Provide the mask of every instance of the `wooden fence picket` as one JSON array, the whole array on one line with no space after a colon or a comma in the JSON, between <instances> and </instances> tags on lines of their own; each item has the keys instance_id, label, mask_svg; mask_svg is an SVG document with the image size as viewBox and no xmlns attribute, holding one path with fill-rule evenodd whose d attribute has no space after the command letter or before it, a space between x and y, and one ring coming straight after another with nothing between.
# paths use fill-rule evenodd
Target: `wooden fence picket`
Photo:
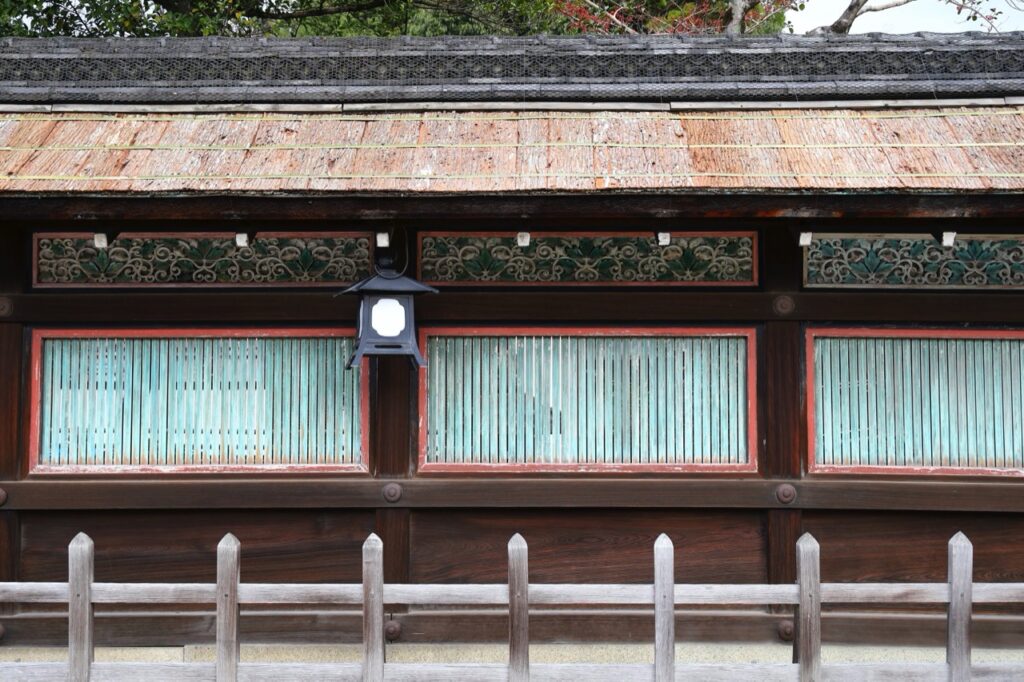
<instances>
[{"instance_id":1,"label":"wooden fence picket","mask_svg":"<svg viewBox=\"0 0 1024 682\"><path fill-rule=\"evenodd\" d=\"M69 546L69 570L68 593L69 619L69 679L73 682L89 682L94 656L94 609L92 595L92 587L94 580L94 544L91 538L84 533L78 533Z\"/></svg>"},{"instance_id":2,"label":"wooden fence picket","mask_svg":"<svg viewBox=\"0 0 1024 682\"><path fill-rule=\"evenodd\" d=\"M948 543L948 568L949 600L947 616L947 663L949 667L949 681L954 682L965 682L970 679L971 654L970 633L973 595L972 591L973 569L973 545L962 532L958 532Z\"/></svg>"},{"instance_id":3,"label":"wooden fence picket","mask_svg":"<svg viewBox=\"0 0 1024 682\"><path fill-rule=\"evenodd\" d=\"M216 682L232 682L237 681L240 650L239 629L240 610L239 599L240 567L240 542L233 534L227 533L217 546L217 578L216 601L217 616L216 627Z\"/></svg>"},{"instance_id":4,"label":"wooden fence picket","mask_svg":"<svg viewBox=\"0 0 1024 682\"><path fill-rule=\"evenodd\" d=\"M382 682L384 678L384 618L383 595L383 545L381 539L375 534L371 533L363 545L362 552L363 587L363 671L362 678L364 682Z\"/></svg>"},{"instance_id":5,"label":"wooden fence picket","mask_svg":"<svg viewBox=\"0 0 1024 682\"><path fill-rule=\"evenodd\" d=\"M797 541L797 571L799 598L794 645L794 651L799 667L799 678L801 682L818 682L822 679L821 662L821 598L820 575L820 546L812 535L806 533Z\"/></svg>"},{"instance_id":6,"label":"wooden fence picket","mask_svg":"<svg viewBox=\"0 0 1024 682\"><path fill-rule=\"evenodd\" d=\"M509 629L509 673L508 678L510 682L527 682L530 676L529 653L529 588L528 547L524 538L518 532L508 542L508 555Z\"/></svg>"},{"instance_id":7,"label":"wooden fence picket","mask_svg":"<svg viewBox=\"0 0 1024 682\"><path fill-rule=\"evenodd\" d=\"M655 682L672 682L675 678L675 592L674 569L674 546L670 538L665 534L661 534L657 539L654 546L654 595L655 617Z\"/></svg>"}]
</instances>

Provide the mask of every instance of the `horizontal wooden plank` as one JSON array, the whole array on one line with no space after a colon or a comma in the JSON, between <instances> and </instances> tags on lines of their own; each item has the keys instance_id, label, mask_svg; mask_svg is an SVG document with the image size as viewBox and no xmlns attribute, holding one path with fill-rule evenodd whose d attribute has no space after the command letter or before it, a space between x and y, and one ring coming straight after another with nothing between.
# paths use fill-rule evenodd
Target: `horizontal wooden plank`
<instances>
[{"instance_id":1,"label":"horizontal wooden plank","mask_svg":"<svg viewBox=\"0 0 1024 682\"><path fill-rule=\"evenodd\" d=\"M62 603L67 604L69 596L69 591L67 583L46 582L8 582L0 583L0 602L45 603ZM94 598L96 593L94 589Z\"/></svg>"},{"instance_id":2,"label":"horizontal wooden plank","mask_svg":"<svg viewBox=\"0 0 1024 682\"><path fill-rule=\"evenodd\" d=\"M239 680L245 682L299 682L310 679L338 682L352 682L361 679L361 665L355 664L248 663L239 666ZM115 682L138 680L202 682L216 679L213 664L137 663L93 663L92 680ZM858 682L865 679L928 682L948 679L947 666L943 664L846 663L823 666L823 679L829 682ZM403 664L389 663L384 665L386 679L393 682L449 681L454 682L498 681L507 679L507 667L499 664ZM531 679L546 682L572 682L583 679L593 682L619 682L624 679L640 681L654 679L653 666L637 664L533 664L531 668ZM783 682L797 679L797 665L791 664L676 664L675 680L699 679L710 682L752 679ZM66 679L66 665L62 663L0 663L0 673L7 679L46 682ZM986 680L1016 679L1024 674L1024 664L986 664L972 666L971 679Z\"/></svg>"},{"instance_id":3,"label":"horizontal wooden plank","mask_svg":"<svg viewBox=\"0 0 1024 682\"><path fill-rule=\"evenodd\" d=\"M1024 512L1024 499L1018 482L960 478L954 486L945 480L868 480L861 478L786 480L741 478L579 478L421 478L400 481L402 496L397 503L386 502L381 493L386 482L360 478L311 478L240 478L159 480L61 479L36 478L19 481L0 481L0 487L9 494L4 510L169 509L375 508L380 507L427 508L511 508L534 507L567 508L767 508ZM798 493L794 502L786 506L774 496L777 485L792 484Z\"/></svg>"},{"instance_id":4,"label":"horizontal wooden plank","mask_svg":"<svg viewBox=\"0 0 1024 682\"><path fill-rule=\"evenodd\" d=\"M723 292L710 296L690 291L663 292L631 291L617 301L609 301L608 295L582 291L528 291L521 288L515 291L477 292L452 291L417 302L418 323L496 323L526 319L539 323L656 323L745 321L781 319L803 321L873 321L900 323L987 323L1018 324L1024 322L1024 308L1005 305L1005 298L990 294L945 292L895 296L886 293L809 291L788 293L794 304L792 311L781 315L773 308L776 292ZM326 323L356 319L358 302L351 298L335 299L330 292L248 292L245 297L221 292L183 293L164 291L152 293L76 293L74 297L45 294L11 294L12 312L8 320L31 324L147 322L172 324L181 322L240 323L256 319L279 322Z\"/></svg>"},{"instance_id":5,"label":"horizontal wooden plank","mask_svg":"<svg viewBox=\"0 0 1024 682\"><path fill-rule=\"evenodd\" d=\"M948 585L944 583L822 583L821 603L844 604L942 604L948 602ZM530 583L530 605L653 605L653 586L640 584L568 584ZM508 603L508 587L501 584L384 584L384 601L389 604L416 605L502 605ZM199 583L93 583L93 602L103 604L213 604L216 596L215 584ZM359 605L363 601L360 584L302 584L242 583L239 590L239 601L243 604ZM679 605L770 605L798 603L797 587L793 585L719 584L677 584L675 588L675 603ZM0 583L0 601L24 603L67 603L68 591L66 583ZM974 603L1024 603L1024 583L974 583Z\"/></svg>"},{"instance_id":6,"label":"horizontal wooden plank","mask_svg":"<svg viewBox=\"0 0 1024 682\"><path fill-rule=\"evenodd\" d=\"M242 610L241 637L247 643L360 643L362 622L359 611L321 608L310 610ZM653 637L652 609L561 609L539 609L530 614L532 642L650 641ZM98 646L158 646L213 643L213 610L196 613L165 611L152 613L99 611L96 616L96 640ZM871 613L842 610L823 614L823 639L858 644L942 646L946 639L946 622L944 613ZM508 620L506 609L417 609L391 615L402 627L401 643L462 642L501 642L507 638ZM676 611L678 641L731 641L778 642L778 625L790 617L761 610L696 610L679 607ZM4 616L5 646L45 645L62 647L67 641L67 613L33 611L26 605L20 613ZM972 620L972 637L976 646L1003 647L1024 647L1024 617L975 614Z\"/></svg>"},{"instance_id":7,"label":"horizontal wooden plank","mask_svg":"<svg viewBox=\"0 0 1024 682\"><path fill-rule=\"evenodd\" d=\"M224 220L230 221L321 220L337 222L340 215L349 220L435 219L446 216L439 228L449 230L454 218L458 220L508 220L509 216L525 219L578 220L583 213L614 223L642 219L705 218L755 218L818 219L883 217L942 218L1018 217L1024 210L1024 195L1001 192L970 194L947 192L884 193L853 189L816 196L809 202L805 191L752 192L743 190L648 192L606 190L599 195L568 194L546 191L502 195L471 193L430 196L375 192L337 196L261 195L236 193L231 196L189 196L176 193L129 196L113 193L103 196L32 195L11 193L0 200L0 213L6 220L27 223L59 220Z\"/></svg>"},{"instance_id":8,"label":"horizontal wooden plank","mask_svg":"<svg viewBox=\"0 0 1024 682\"><path fill-rule=\"evenodd\" d=\"M215 680L215 672L213 664L155 663L122 663L96 662L91 665L91 680L99 682L132 682L141 679L153 682L205 682ZM63 663L0 663L0 677L11 680L40 681L62 681L67 679L67 665Z\"/></svg>"}]
</instances>

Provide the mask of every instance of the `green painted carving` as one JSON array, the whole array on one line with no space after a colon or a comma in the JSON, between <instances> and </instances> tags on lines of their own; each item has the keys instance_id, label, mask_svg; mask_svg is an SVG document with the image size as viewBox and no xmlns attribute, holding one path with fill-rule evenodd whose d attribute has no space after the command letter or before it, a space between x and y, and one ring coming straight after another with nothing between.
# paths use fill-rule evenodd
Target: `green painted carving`
<instances>
[{"instance_id":1,"label":"green painted carving","mask_svg":"<svg viewBox=\"0 0 1024 682\"><path fill-rule=\"evenodd\" d=\"M958 236L954 246L945 247L931 235L894 235L882 237L873 235L816 235L805 253L804 283L806 287L837 288L990 289L991 288L1024 288L1024 236Z\"/></svg>"},{"instance_id":2,"label":"green painted carving","mask_svg":"<svg viewBox=\"0 0 1024 682\"><path fill-rule=\"evenodd\" d=\"M366 276L370 269L370 240L367 235L316 235L259 236L246 247L237 247L233 236L164 235L119 237L104 249L95 248L91 235L36 235L36 284L42 286L225 286L337 285L356 281Z\"/></svg>"},{"instance_id":3,"label":"green painted carving","mask_svg":"<svg viewBox=\"0 0 1024 682\"><path fill-rule=\"evenodd\" d=\"M659 246L653 233L638 233L630 235L569 234L545 235L534 233L528 246L518 247L515 235L459 235L426 233L421 237L420 276L424 281L441 284L632 284L756 285L755 238L754 233L716 234L674 233L668 246Z\"/></svg>"}]
</instances>

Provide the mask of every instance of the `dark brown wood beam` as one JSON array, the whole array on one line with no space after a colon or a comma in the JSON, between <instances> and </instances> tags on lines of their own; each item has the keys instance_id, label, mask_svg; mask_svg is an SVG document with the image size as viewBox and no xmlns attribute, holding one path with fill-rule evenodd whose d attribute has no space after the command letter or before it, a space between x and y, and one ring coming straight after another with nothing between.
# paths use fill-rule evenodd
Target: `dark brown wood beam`
<instances>
[{"instance_id":1,"label":"dark brown wood beam","mask_svg":"<svg viewBox=\"0 0 1024 682\"><path fill-rule=\"evenodd\" d=\"M750 323L763 320L887 324L939 324L1024 325L1024 306L1019 305L1020 294L1011 292L975 293L915 293L896 296L885 293L841 292L789 292L793 312L778 312L776 292L643 291L617 291L613 297L606 291L574 292L530 289L483 292L446 291L417 301L417 319L420 324L594 323ZM358 301L333 297L333 291L284 293L251 291L243 294L218 292L80 293L70 296L62 292L10 295L14 310L9 320L27 324L206 324L286 324L309 323L350 326L355 325Z\"/></svg>"},{"instance_id":2,"label":"dark brown wood beam","mask_svg":"<svg viewBox=\"0 0 1024 682\"><path fill-rule=\"evenodd\" d=\"M14 478L18 476L20 463L17 455L19 451L19 437L22 413L20 409L24 348L23 325L2 323L0 327L0 478Z\"/></svg>"},{"instance_id":3,"label":"dark brown wood beam","mask_svg":"<svg viewBox=\"0 0 1024 682\"><path fill-rule=\"evenodd\" d=\"M392 508L601 508L703 508L934 510L1024 513L1024 481L1018 479L993 481L936 479L922 480L808 479L643 478L615 479L517 478L457 479L373 480L364 478L238 479L224 477L217 479L46 480L0 481L0 486L8 495L2 510L143 509ZM384 488L389 484L400 485L400 497L392 503L384 498ZM789 503L780 500L779 488L792 485L796 497Z\"/></svg>"},{"instance_id":4,"label":"dark brown wood beam","mask_svg":"<svg viewBox=\"0 0 1024 682\"><path fill-rule=\"evenodd\" d=\"M9 222L25 223L159 220L164 221L331 221L389 221L440 218L447 220L499 220L543 218L577 220L584 214L602 221L684 218L784 218L788 220L844 218L1018 218L1024 211L1024 193L990 193L878 192L847 190L830 192L797 192L759 193L728 191L708 192L639 193L632 191L590 193L554 193L511 195L469 194L452 195L406 194L348 195L205 195L187 194L113 195L40 195L10 194L0 197L0 213Z\"/></svg>"}]
</instances>

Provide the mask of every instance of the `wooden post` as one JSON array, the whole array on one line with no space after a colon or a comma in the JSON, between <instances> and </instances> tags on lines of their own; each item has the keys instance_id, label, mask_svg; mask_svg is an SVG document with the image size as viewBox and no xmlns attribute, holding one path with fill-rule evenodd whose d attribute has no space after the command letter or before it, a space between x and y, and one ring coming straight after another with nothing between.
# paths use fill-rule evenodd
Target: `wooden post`
<instances>
[{"instance_id":1,"label":"wooden post","mask_svg":"<svg viewBox=\"0 0 1024 682\"><path fill-rule=\"evenodd\" d=\"M383 543L377 535L371 533L363 545L363 678L363 682L382 682L384 678L384 646L383 565Z\"/></svg>"},{"instance_id":2,"label":"wooden post","mask_svg":"<svg viewBox=\"0 0 1024 682\"><path fill-rule=\"evenodd\" d=\"M818 543L810 533L806 533L797 541L797 574L799 598L798 614L796 620L795 655L799 664L799 678L801 682L817 682L822 679L821 662L821 612L820 589L820 549Z\"/></svg>"},{"instance_id":3,"label":"wooden post","mask_svg":"<svg viewBox=\"0 0 1024 682\"><path fill-rule=\"evenodd\" d=\"M518 532L510 540L508 544L509 637L509 682L525 682L530 678L529 661L529 594L528 547L524 538Z\"/></svg>"},{"instance_id":4,"label":"wooden post","mask_svg":"<svg viewBox=\"0 0 1024 682\"><path fill-rule=\"evenodd\" d=\"M90 679L91 665L94 659L94 624L92 594L92 585L94 581L94 543L88 535L79 532L69 545L69 679L73 682L86 682Z\"/></svg>"},{"instance_id":5,"label":"wooden post","mask_svg":"<svg viewBox=\"0 0 1024 682\"><path fill-rule=\"evenodd\" d=\"M972 609L973 567L973 545L962 532L958 532L948 543L948 567L949 601L947 616L947 662L949 669L949 679L953 682L965 682L970 679L971 655L970 633Z\"/></svg>"},{"instance_id":6,"label":"wooden post","mask_svg":"<svg viewBox=\"0 0 1024 682\"><path fill-rule=\"evenodd\" d=\"M675 678L675 657L674 546L670 538L664 532L657 539L654 545L654 593L655 615L655 682L672 682Z\"/></svg>"},{"instance_id":7,"label":"wooden post","mask_svg":"<svg viewBox=\"0 0 1024 682\"><path fill-rule=\"evenodd\" d=\"M240 542L233 534L227 533L217 546L217 582L216 605L217 610L216 631L216 682L234 682L237 678L240 648L239 635L239 622L240 612L238 596L240 577Z\"/></svg>"}]
</instances>

